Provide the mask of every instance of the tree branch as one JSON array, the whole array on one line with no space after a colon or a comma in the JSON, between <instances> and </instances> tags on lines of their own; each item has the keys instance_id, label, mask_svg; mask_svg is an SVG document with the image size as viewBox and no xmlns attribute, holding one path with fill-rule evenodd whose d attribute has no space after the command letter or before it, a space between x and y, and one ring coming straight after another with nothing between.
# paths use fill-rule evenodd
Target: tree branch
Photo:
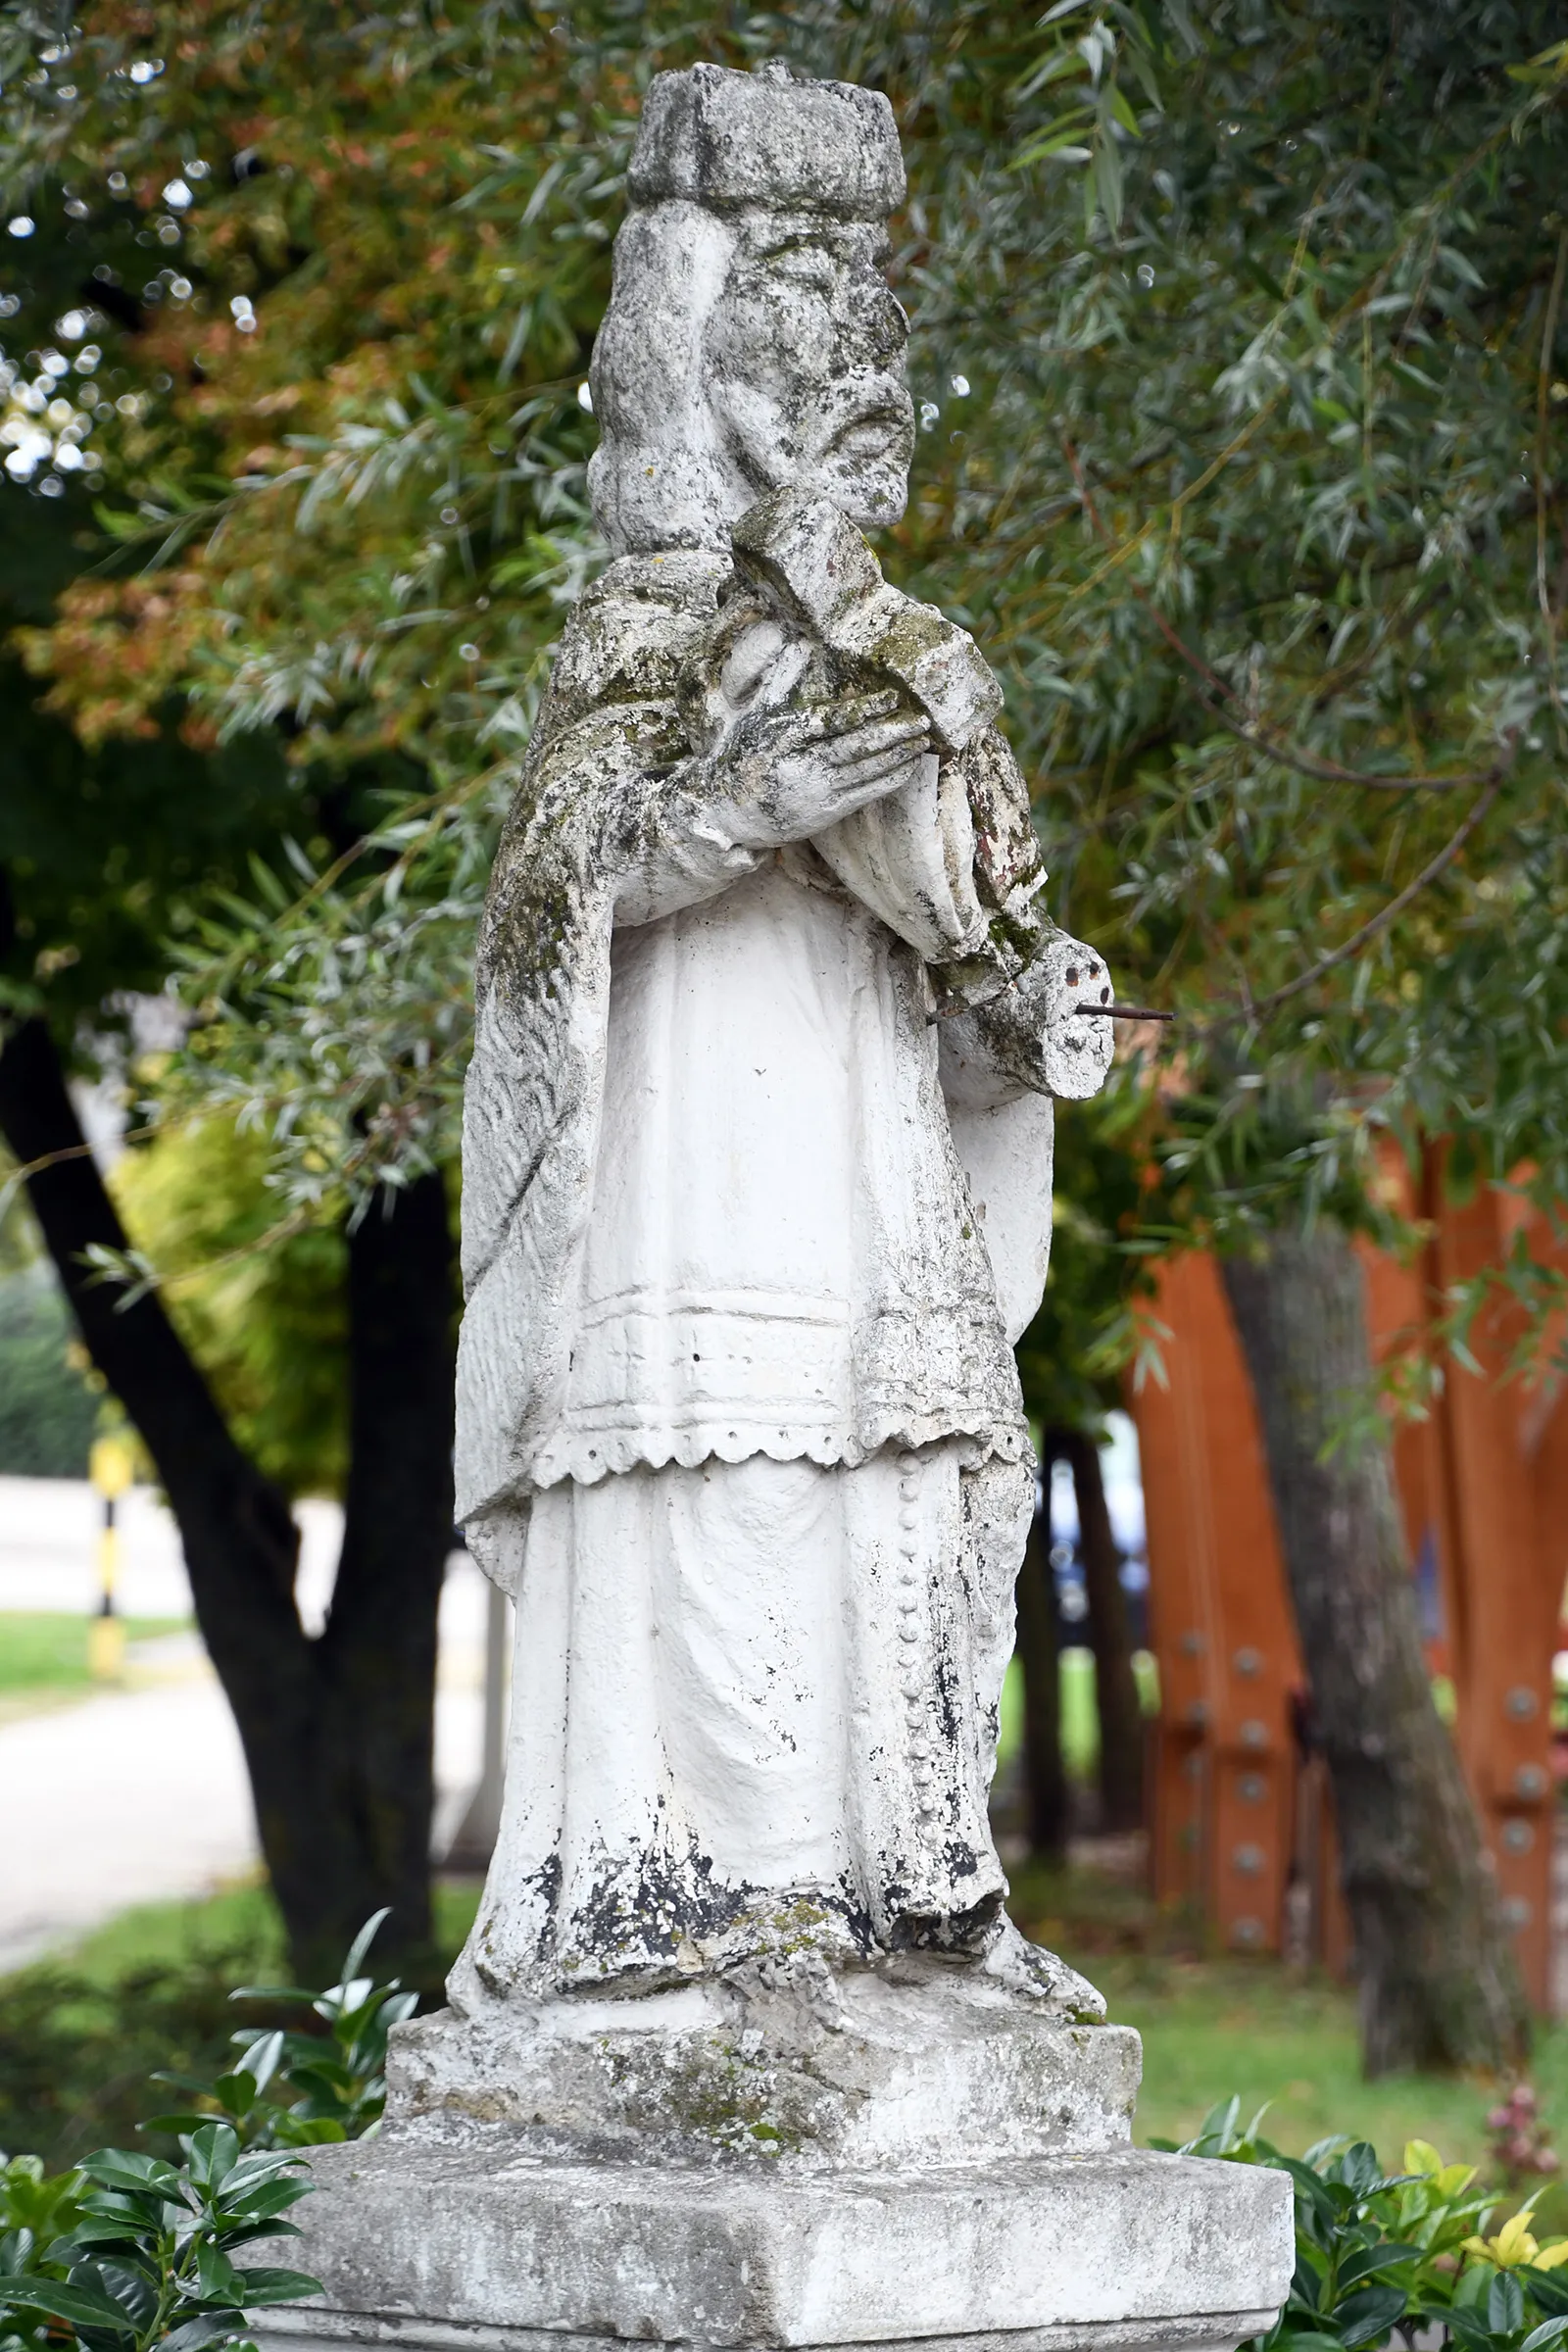
<instances>
[{"instance_id":1,"label":"tree branch","mask_svg":"<svg viewBox=\"0 0 1568 2352\"><path fill-rule=\"evenodd\" d=\"M1230 716L1219 702L1196 687L1199 701L1218 725L1262 755L1311 779L1386 791L1473 789L1500 781L1514 761L1516 739L1509 737L1506 757L1487 770L1448 776L1425 774L1394 778L1348 768L1322 759ZM1129 589L1184 664L1226 702L1234 698L1234 688L1193 650L1143 588L1130 579ZM1099 512L1076 449L1063 435L1062 446L1093 527L1108 545L1116 544Z\"/></svg>"},{"instance_id":2,"label":"tree branch","mask_svg":"<svg viewBox=\"0 0 1568 2352\"><path fill-rule=\"evenodd\" d=\"M1568 227L1559 234L1555 265L1544 318L1537 386L1537 424L1535 458L1536 538L1536 568L1537 592L1544 629L1548 692L1560 726L1564 716L1556 674L1557 661L1556 624L1546 577L1547 506L1545 473L1550 368L1568 262Z\"/></svg>"},{"instance_id":3,"label":"tree branch","mask_svg":"<svg viewBox=\"0 0 1568 2352\"><path fill-rule=\"evenodd\" d=\"M1453 861L1495 801L1503 780L1501 772L1490 780L1448 842L1392 900L1340 946L1299 976L1259 1001L1248 1004L1240 1017L1255 1022L1309 988L1386 929ZM1211 1028L1221 1024L1205 1022L1204 1027Z\"/></svg>"}]
</instances>

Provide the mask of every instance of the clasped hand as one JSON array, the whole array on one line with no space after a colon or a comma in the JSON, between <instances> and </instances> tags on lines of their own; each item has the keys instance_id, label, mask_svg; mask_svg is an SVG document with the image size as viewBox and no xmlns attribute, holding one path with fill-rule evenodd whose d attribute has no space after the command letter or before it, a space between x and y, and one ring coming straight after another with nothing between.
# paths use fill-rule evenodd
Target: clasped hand
<instances>
[{"instance_id":1,"label":"clasped hand","mask_svg":"<svg viewBox=\"0 0 1568 2352\"><path fill-rule=\"evenodd\" d=\"M801 712L754 710L739 719L710 757L709 768L727 829L737 846L760 850L810 838L874 801L918 780L921 761L931 749L928 719L910 710L897 690L846 696Z\"/></svg>"}]
</instances>

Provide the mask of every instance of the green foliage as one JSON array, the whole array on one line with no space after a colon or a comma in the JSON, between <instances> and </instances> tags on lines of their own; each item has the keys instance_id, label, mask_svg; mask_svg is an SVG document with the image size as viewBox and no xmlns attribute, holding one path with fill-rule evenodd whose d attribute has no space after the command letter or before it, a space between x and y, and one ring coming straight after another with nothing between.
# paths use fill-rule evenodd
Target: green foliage
<instances>
[{"instance_id":1,"label":"green foliage","mask_svg":"<svg viewBox=\"0 0 1568 2352\"><path fill-rule=\"evenodd\" d=\"M33 1265L0 1277L0 1475L83 1478L99 1413L99 1399L70 1354L75 1338L74 1321L57 1281L45 1266Z\"/></svg>"},{"instance_id":2,"label":"green foliage","mask_svg":"<svg viewBox=\"0 0 1568 2352\"><path fill-rule=\"evenodd\" d=\"M300 2233L283 2216L312 2186L299 2173L303 2145L361 2136L374 2128L383 2107L386 2031L414 2011L417 1996L360 1973L384 1911L368 1922L348 1951L339 1984L318 1995L294 1987L243 1988L228 1998L312 2007L326 2029L325 2035L244 2029L230 2037L247 2052L249 2065L197 2089L208 2112L155 2118L145 2129L178 2136L179 2163L147 2153L103 2148L51 2179L39 2157L0 2158L0 2352L40 2352L74 2342L84 2352L198 2352L244 2342L249 2312L321 2291L318 2280L287 2269L234 2264L235 2253L264 2239Z\"/></svg>"},{"instance_id":3,"label":"green foliage","mask_svg":"<svg viewBox=\"0 0 1568 2352\"><path fill-rule=\"evenodd\" d=\"M15 396L37 433L50 372L63 408L28 484L0 498L61 543L25 659L95 762L286 745L294 775L255 877L203 905L151 859L150 921L179 910L190 996L205 1014L171 1098L219 1096L266 1133L283 1206L311 1213L451 1156L466 1031L470 938L511 761L525 739L561 608L603 560L583 500L592 426L579 402L636 109L651 72L706 54L742 67L769 53L888 90L911 167L891 270L911 317L910 377L922 420L909 514L885 552L893 576L972 625L1007 688L1007 725L1032 776L1060 918L1105 951L1126 993L1185 1013L1165 1117L1120 1130L1121 1149L1163 1152L1170 1187L1155 1227L1227 1233L1289 1208L1359 1203L1380 1131L1467 1131L1482 1174L1530 1161L1541 1197L1568 1197L1562 634L1567 234L1559 212L1568 61L1549 0L1328 0L997 10L974 0L820 1L735 16L593 0L564 14L464 0L436 18L158 0L73 26L12 7L0 174L36 228L5 255ZM1134 1329L1122 1284L1071 1305L1063 1241L1063 1323L1035 1351L1054 1357L1088 1330L1087 1390ZM38 932L28 984L64 1004L70 932ZM377 765L347 828L322 812L367 760ZM1120 1224L1069 1185L1086 1241ZM177 840L201 796L176 780ZM1063 1121L1062 1174L1089 1121ZM1147 1055L1121 1081L1147 1105Z\"/></svg>"},{"instance_id":4,"label":"green foliage","mask_svg":"<svg viewBox=\"0 0 1568 2352\"><path fill-rule=\"evenodd\" d=\"M99 1033L120 1025L110 999L123 990L159 991L170 969L170 941L190 932L194 908L214 890L237 878L251 850L271 845L284 824L301 821L300 800L271 742L253 735L216 759L199 755L176 738L118 740L89 754L63 720L39 709L39 691L11 653L0 658L0 866L8 875L15 936L0 922L0 1010L48 1010L64 1047L77 1048L74 1024L85 1014ZM20 497L13 486L0 495L0 516ZM0 571L0 626L8 623L4 573Z\"/></svg>"},{"instance_id":5,"label":"green foliage","mask_svg":"<svg viewBox=\"0 0 1568 2352\"><path fill-rule=\"evenodd\" d=\"M1438 2328L1462 2352L1554 2352L1568 2334L1568 2288L1556 2274L1568 2260L1568 2237L1539 2242L1530 2230L1531 2203L1509 2216L1494 2237L1485 2234L1496 2209L1495 2194L1477 2189L1475 2167L1444 2164L1436 2149L1419 2139L1405 2143L1402 2172L1385 2175L1372 2144L1341 2134L1314 2145L1299 2159L1284 2155L1261 2135L1264 2109L1244 2130L1237 2097L1212 2108L1197 2135L1179 2152L1270 2166L1290 2174L1294 2191L1297 2263L1287 2305L1269 2335L1253 2339L1246 2352L1367 2352L1398 2335L1408 2344L1422 2328Z\"/></svg>"},{"instance_id":6,"label":"green foliage","mask_svg":"<svg viewBox=\"0 0 1568 2352\"><path fill-rule=\"evenodd\" d=\"M0 1983L0 2146L34 2148L51 2167L68 2166L105 2139L130 2142L148 2109L146 2082L159 2066L207 2075L224 2070L235 2023L228 1988L255 1966L258 1953L252 1937L238 1936L226 1921L167 1954L139 1953L95 1970L79 1961L41 1960ZM177 2155L172 2137L151 2142L159 2154Z\"/></svg>"},{"instance_id":7,"label":"green foliage","mask_svg":"<svg viewBox=\"0 0 1568 2352\"><path fill-rule=\"evenodd\" d=\"M267 1139L216 1105L184 1124L167 1126L133 1145L113 1171L112 1188L135 1250L162 1276L173 1319L210 1383L232 1433L261 1470L293 1494L341 1493L347 1451L346 1245L339 1226L289 1218L269 1183Z\"/></svg>"},{"instance_id":8,"label":"green foliage","mask_svg":"<svg viewBox=\"0 0 1568 2352\"><path fill-rule=\"evenodd\" d=\"M284 1966L285 1938L274 1901L265 1884L237 1886L198 1901L140 1906L104 1925L67 1959L44 1959L0 1979L0 2147L34 2149L55 2169L104 2141L132 2145L150 2107L145 2084L158 2069L207 2083L234 2070L236 2020L228 1989L237 1983L270 1982ZM439 1948L454 1956L471 1926L478 1893L477 1881L437 1883L435 1910ZM301 2021L287 2008L271 2014L258 2003L244 2032ZM145 2141L157 2154L177 2155L175 2138L150 2133Z\"/></svg>"},{"instance_id":9,"label":"green foliage","mask_svg":"<svg viewBox=\"0 0 1568 2352\"><path fill-rule=\"evenodd\" d=\"M181 2166L134 2152L105 2149L82 2161L64 2191L27 2159L13 2160L3 2173L10 2225L0 2235L0 2338L5 2352L39 2352L61 2341L63 2329L88 2352L149 2352L166 2342L175 2352L194 2352L244 2341L246 2311L321 2291L307 2275L275 2267L235 2269L231 2255L260 2239L299 2233L282 2216L311 2186L296 2175L301 2159L287 2150L241 2154L232 2129L210 2123L191 2134Z\"/></svg>"},{"instance_id":10,"label":"green foliage","mask_svg":"<svg viewBox=\"0 0 1568 2352\"><path fill-rule=\"evenodd\" d=\"M419 1995L360 1973L368 1946L387 1912L382 1909L367 1923L345 1959L341 1983L318 1995L289 1986L244 1987L230 1997L277 2005L308 2002L327 2032L307 2034L264 2028L241 2030L232 2039L245 2053L244 2062L210 2083L160 2072L153 2079L195 2094L201 2103L197 2110L152 2118L146 2130L183 2133L203 2127L216 2113L232 2128L244 2147L301 2146L363 2136L378 2123L384 2106L386 2046L389 2028L415 2014Z\"/></svg>"},{"instance_id":11,"label":"green foliage","mask_svg":"<svg viewBox=\"0 0 1568 2352\"><path fill-rule=\"evenodd\" d=\"M34 484L79 528L78 482L91 472L105 529L170 559L156 578L83 579L26 654L85 741L100 747L178 713L186 739L228 742L285 721L302 787L396 747L411 773L389 783L372 858L345 860L340 830L301 826L292 892L280 898L272 859L196 942L190 987L209 1018L186 1066L190 1087L237 1097L270 1131L287 1200L315 1205L344 1181L357 1191L448 1156L467 1029L471 933L514 754L526 735L561 607L599 564L581 479L593 433L577 397L609 281L609 245L639 91L655 68L713 52L743 65L783 41L825 70L903 74L906 107L941 93L959 51L981 75L982 142L1012 207L1035 211L1038 175L1064 170L1089 192L1088 222L1120 218L1120 144L1138 129L1123 74L1153 97L1141 16L1075 3L1039 31L1001 29L979 7L892 11L885 28L810 15L729 25L677 8L591 7L565 23L485 6L387 25L329 5L287 12L259 42L249 6L103 16L39 56L40 82L9 84L0 164L37 227L11 261L22 345L55 335L67 448L86 455ZM135 298L103 301L84 326L79 275L87 255L130 295L136 235L172 257ZM1018 137L1040 150L1026 173L1006 177Z\"/></svg>"}]
</instances>

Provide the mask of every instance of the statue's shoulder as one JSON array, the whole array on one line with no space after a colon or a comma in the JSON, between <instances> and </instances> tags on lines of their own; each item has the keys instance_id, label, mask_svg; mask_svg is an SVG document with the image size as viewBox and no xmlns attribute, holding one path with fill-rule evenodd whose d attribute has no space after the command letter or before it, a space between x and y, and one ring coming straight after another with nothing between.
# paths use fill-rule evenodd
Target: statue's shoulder
<instances>
[{"instance_id":1,"label":"statue's shoulder","mask_svg":"<svg viewBox=\"0 0 1568 2352\"><path fill-rule=\"evenodd\" d=\"M666 702L675 696L683 666L716 614L720 595L734 574L729 557L711 551L671 550L661 554L627 556L615 560L582 596L564 631L554 666L544 719L546 735L552 740L597 711L615 706Z\"/></svg>"},{"instance_id":2,"label":"statue's shoulder","mask_svg":"<svg viewBox=\"0 0 1568 2352\"><path fill-rule=\"evenodd\" d=\"M603 813L621 787L674 764L688 749L677 699L681 670L712 622L734 568L727 557L698 550L619 558L586 590L564 628L549 687L535 724L495 858L480 951L481 973L487 968L513 909L558 893L566 872L583 878L593 865Z\"/></svg>"}]
</instances>

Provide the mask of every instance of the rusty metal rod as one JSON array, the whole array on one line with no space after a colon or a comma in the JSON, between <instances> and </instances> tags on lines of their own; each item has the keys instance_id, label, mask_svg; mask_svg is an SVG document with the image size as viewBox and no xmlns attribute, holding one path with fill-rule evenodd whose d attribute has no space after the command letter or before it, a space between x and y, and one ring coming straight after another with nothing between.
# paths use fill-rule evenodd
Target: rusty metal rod
<instances>
[{"instance_id":1,"label":"rusty metal rod","mask_svg":"<svg viewBox=\"0 0 1568 2352\"><path fill-rule=\"evenodd\" d=\"M1100 1005L1080 1004L1069 1008L1073 1013L1117 1019L1145 1021L1169 1022L1177 1017L1174 1013L1148 1008L1117 1005Z\"/></svg>"}]
</instances>

